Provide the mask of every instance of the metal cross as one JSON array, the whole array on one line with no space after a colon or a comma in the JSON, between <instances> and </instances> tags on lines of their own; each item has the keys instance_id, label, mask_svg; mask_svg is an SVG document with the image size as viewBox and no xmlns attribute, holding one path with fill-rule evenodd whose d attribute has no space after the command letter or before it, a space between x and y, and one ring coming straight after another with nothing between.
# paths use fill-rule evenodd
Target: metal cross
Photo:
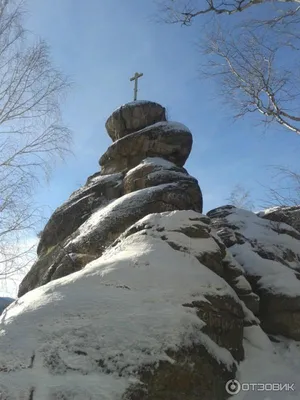
<instances>
[{"instance_id":1,"label":"metal cross","mask_svg":"<svg viewBox=\"0 0 300 400\"><path fill-rule=\"evenodd\" d=\"M138 82L138 78L142 77L143 75L143 73L138 73L136 72L134 76L131 79L130 77L130 81L135 81L134 88L134 101L138 100L137 99L137 94L138 88L137 90Z\"/></svg>"}]
</instances>

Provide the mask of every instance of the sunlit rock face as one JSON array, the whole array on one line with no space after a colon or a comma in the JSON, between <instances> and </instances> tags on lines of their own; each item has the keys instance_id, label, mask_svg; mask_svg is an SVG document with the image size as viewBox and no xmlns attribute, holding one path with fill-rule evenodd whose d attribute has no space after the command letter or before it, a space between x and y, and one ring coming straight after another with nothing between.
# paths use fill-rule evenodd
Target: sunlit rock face
<instances>
[{"instance_id":1,"label":"sunlit rock face","mask_svg":"<svg viewBox=\"0 0 300 400\"><path fill-rule=\"evenodd\" d=\"M108 149L104 155L100 158L99 163L102 169L103 173L107 174L119 172L123 170L128 170L138 165L144 159L148 157L159 157L169 161L180 167L184 165L190 153L192 146L192 136L190 132L184 125L170 122L162 122L150 126L126 136L113 143Z\"/></svg>"},{"instance_id":2,"label":"sunlit rock face","mask_svg":"<svg viewBox=\"0 0 300 400\"><path fill-rule=\"evenodd\" d=\"M192 146L192 135L188 128L179 123L166 121L165 108L154 102L142 101L125 104L115 110L106 122L107 132L114 142L100 158L101 170L88 178L86 184L71 195L69 199L52 214L41 235L37 251L39 257L20 285L19 296L37 287L81 269L89 262L99 257L112 242L131 225L143 217L151 213L178 210L191 210L202 212L202 194L196 179L190 176L183 167L190 153Z\"/></svg>"},{"instance_id":3,"label":"sunlit rock face","mask_svg":"<svg viewBox=\"0 0 300 400\"><path fill-rule=\"evenodd\" d=\"M116 109L108 119L105 125L108 134L114 142L115 141L131 133L152 125L158 122L166 121L166 109L157 103L148 101L136 101L134 102L128 103Z\"/></svg>"},{"instance_id":4,"label":"sunlit rock face","mask_svg":"<svg viewBox=\"0 0 300 400\"><path fill-rule=\"evenodd\" d=\"M223 272L224 245L211 232L209 218L191 210L183 210L148 214L129 227L97 258L79 271L39 287L25 294L1 322L0 351L0 386L3 400L18 400L21 395L26 399L92 399L134 400L141 399L188 400L207 399L228 399L224 384L235 376L237 365L244 358L243 331L245 326L257 324L256 319L240 300L230 285L220 276Z\"/></svg>"},{"instance_id":5,"label":"sunlit rock face","mask_svg":"<svg viewBox=\"0 0 300 400\"><path fill-rule=\"evenodd\" d=\"M72 194L68 200L54 212L42 232L38 249L38 259L22 282L17 300L7 308L0 319L0 400L228 400L232 395L225 389L234 378L244 382L299 382L300 352L296 340L300 340L299 329L300 258L299 253L300 233L289 225L264 219L253 213L226 205L202 215L202 194L196 179L190 176L184 166L192 147L192 133L182 124L166 121L165 109L155 102L132 102L117 109L105 124L113 143L100 159L101 170L90 176L84 186Z\"/></svg>"}]
</instances>

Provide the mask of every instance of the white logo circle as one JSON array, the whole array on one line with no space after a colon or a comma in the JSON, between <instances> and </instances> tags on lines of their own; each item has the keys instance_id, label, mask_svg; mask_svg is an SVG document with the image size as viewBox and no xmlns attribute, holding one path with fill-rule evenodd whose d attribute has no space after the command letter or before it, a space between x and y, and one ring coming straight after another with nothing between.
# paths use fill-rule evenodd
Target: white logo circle
<instances>
[{"instance_id":1,"label":"white logo circle","mask_svg":"<svg viewBox=\"0 0 300 400\"><path fill-rule=\"evenodd\" d=\"M228 381L225 386L226 392L231 395L234 395L239 393L241 389L241 384L236 380L232 379Z\"/></svg>"}]
</instances>

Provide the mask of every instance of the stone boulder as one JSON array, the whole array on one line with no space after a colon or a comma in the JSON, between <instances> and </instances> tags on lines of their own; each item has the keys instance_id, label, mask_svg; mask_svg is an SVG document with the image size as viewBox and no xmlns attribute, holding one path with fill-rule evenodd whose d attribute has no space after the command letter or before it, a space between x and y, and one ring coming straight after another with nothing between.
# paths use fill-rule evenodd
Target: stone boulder
<instances>
[{"instance_id":1,"label":"stone boulder","mask_svg":"<svg viewBox=\"0 0 300 400\"><path fill-rule=\"evenodd\" d=\"M268 333L286 336L295 340L300 340L300 249L299 245L300 235L293 227L281 222L276 222L264 219L249 211L238 209L232 206L223 206L206 213L212 220L212 225L226 245L231 255L242 267L245 272L245 276L250 283L253 290L259 297L259 316L263 329Z\"/></svg>"},{"instance_id":2,"label":"stone boulder","mask_svg":"<svg viewBox=\"0 0 300 400\"><path fill-rule=\"evenodd\" d=\"M259 315L259 310L260 300L258 295L254 293L251 286L249 282L245 276L245 271L237 261L233 257L230 252L226 252L226 256L223 260L224 279L227 281L237 294L239 298L243 301L248 309L251 310L254 315ZM254 323L253 319L250 320L250 325L253 325Z\"/></svg>"},{"instance_id":3,"label":"stone boulder","mask_svg":"<svg viewBox=\"0 0 300 400\"><path fill-rule=\"evenodd\" d=\"M20 285L19 297L0 317L0 400L33 400L38 399L61 400L227 400L226 383L236 377L245 382L261 382L261 372L268 372L283 361L277 350L278 334L300 341L300 278L299 232L286 224L261 218L253 213L230 206L221 207L202 216L202 194L197 181L183 167L192 147L192 133L180 123L165 122L165 108L151 102L135 102L116 111L108 120L106 126L114 142L100 160L101 171L96 173L59 208L53 214L41 235L37 260ZM281 374L277 380L271 374L264 375L268 382L285 380ZM259 325L272 337L272 343Z\"/></svg>"},{"instance_id":4,"label":"stone boulder","mask_svg":"<svg viewBox=\"0 0 300 400\"><path fill-rule=\"evenodd\" d=\"M271 208L260 212L257 215L261 217L275 222L283 222L291 226L300 232L300 205L296 205L298 206L283 207L285 206Z\"/></svg>"},{"instance_id":5,"label":"stone boulder","mask_svg":"<svg viewBox=\"0 0 300 400\"><path fill-rule=\"evenodd\" d=\"M190 176L184 168L178 167L174 164L161 158L156 157L154 158L146 158L136 167L128 171L124 178L123 185L124 183L124 193L130 193L138 190L163 184L181 181L188 181L198 187L198 183L196 179Z\"/></svg>"},{"instance_id":6,"label":"stone boulder","mask_svg":"<svg viewBox=\"0 0 300 400\"><path fill-rule=\"evenodd\" d=\"M115 111L108 120L107 125L120 139L115 142L100 159L101 171L89 177L85 185L73 193L68 200L53 213L41 234L37 252L39 257L23 280L19 288L19 297L39 286L84 268L87 263L99 257L112 242L132 224L149 213L188 209L202 212L203 203L202 196L197 180L189 175L183 166L191 150L192 142L191 132L182 124L165 121L165 109L156 103L146 102L134 102ZM136 132L130 133L133 129L141 129ZM123 126L126 121L126 128Z\"/></svg>"},{"instance_id":7,"label":"stone boulder","mask_svg":"<svg viewBox=\"0 0 300 400\"><path fill-rule=\"evenodd\" d=\"M19 288L19 297L28 291L48 282L79 270L85 266L85 260L89 261L100 256L108 245L109 245L132 224L144 216L158 211L158 212L189 209L197 211L202 211L202 195L199 186L192 181L185 180L175 183L165 184L139 190L125 195L115 200L93 212L89 218L79 226L79 228L62 242L48 250L47 254L43 254L37 260L23 280Z\"/></svg>"},{"instance_id":8,"label":"stone boulder","mask_svg":"<svg viewBox=\"0 0 300 400\"><path fill-rule=\"evenodd\" d=\"M138 165L144 159L150 157L159 157L171 162L180 168L184 165L190 153L192 146L192 136L190 131L184 125L173 122L160 122L133 133L122 138L113 143L98 161L101 167L102 174L111 174L128 170Z\"/></svg>"},{"instance_id":9,"label":"stone boulder","mask_svg":"<svg viewBox=\"0 0 300 400\"><path fill-rule=\"evenodd\" d=\"M61 206L55 210L41 234L37 250L38 255L44 254L48 252L59 243L61 243L71 234L76 231L78 227L90 217L94 210L109 203L112 200L122 196L122 183L123 175L119 173L111 175L90 177L85 185L81 188L73 193L67 201Z\"/></svg>"},{"instance_id":10,"label":"stone boulder","mask_svg":"<svg viewBox=\"0 0 300 400\"><path fill-rule=\"evenodd\" d=\"M198 260L194 252L208 255L202 259L216 258L214 264L220 263L218 270L222 270L223 247L216 251L217 242L210 232L209 219L199 213L184 210L150 214L129 227L101 256L79 271L38 288L26 294L10 308L5 318L1 318L0 363L0 376L1 400L37 399L66 400L80 399L161 400L225 400L230 398L225 389L226 382L235 377L238 362L244 359L243 336L245 314L243 305L234 291L226 281Z\"/></svg>"},{"instance_id":11,"label":"stone boulder","mask_svg":"<svg viewBox=\"0 0 300 400\"><path fill-rule=\"evenodd\" d=\"M128 103L120 107L112 113L112 114L108 119L105 125L107 132L113 141L115 141L129 134L159 122L166 121L166 109L157 103L148 101L135 101L137 102Z\"/></svg>"}]
</instances>

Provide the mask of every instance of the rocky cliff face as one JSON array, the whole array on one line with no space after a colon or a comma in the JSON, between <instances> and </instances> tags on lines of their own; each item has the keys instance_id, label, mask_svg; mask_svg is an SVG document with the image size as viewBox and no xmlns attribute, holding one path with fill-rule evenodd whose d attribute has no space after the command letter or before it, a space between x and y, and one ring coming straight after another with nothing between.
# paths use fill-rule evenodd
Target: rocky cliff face
<instances>
[{"instance_id":1,"label":"rocky cliff face","mask_svg":"<svg viewBox=\"0 0 300 400\"><path fill-rule=\"evenodd\" d=\"M190 176L183 167L192 147L192 133L181 124L166 121L164 108L152 102L135 102L117 109L106 123L107 131L114 142L100 160L101 171L91 176L83 187L71 195L68 201L55 211L43 231L38 249L39 258L20 286L19 299L4 312L0 322L0 400L224 400L237 392L227 385L235 378L242 382L298 382L299 390L300 352L297 342L300 338L300 265L299 232L286 223L264 219L257 215L231 206L220 207L202 216L202 195L196 179ZM257 393L241 392L234 398L258 399ZM287 358L287 347L294 360ZM288 399L280 392L281 400Z\"/></svg>"},{"instance_id":2,"label":"rocky cliff face","mask_svg":"<svg viewBox=\"0 0 300 400\"><path fill-rule=\"evenodd\" d=\"M54 212L42 233L38 248L39 258L21 284L19 291L19 296L41 285L79 270L92 260L101 256L105 248L130 226L143 217L151 213L187 209L202 212L202 195L197 180L189 175L183 166L190 153L192 145L192 135L188 128L181 124L166 121L165 109L157 103L145 102L130 103L117 109L108 119L106 125L107 131L114 142L100 159L101 171L89 177L85 185L70 196L69 200Z\"/></svg>"}]
</instances>

